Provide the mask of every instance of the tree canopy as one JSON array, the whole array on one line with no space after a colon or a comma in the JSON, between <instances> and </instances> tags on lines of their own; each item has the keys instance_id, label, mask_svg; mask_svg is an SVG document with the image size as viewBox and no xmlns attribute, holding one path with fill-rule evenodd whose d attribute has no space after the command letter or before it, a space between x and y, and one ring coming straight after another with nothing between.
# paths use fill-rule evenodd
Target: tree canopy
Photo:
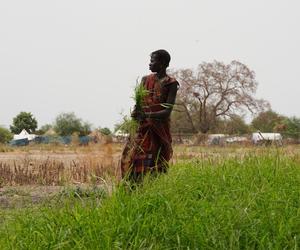
<instances>
[{"instance_id":1,"label":"tree canopy","mask_svg":"<svg viewBox=\"0 0 300 250\"><path fill-rule=\"evenodd\" d=\"M300 137L300 118L298 118L294 116L294 117L287 118L284 122L284 123L286 126L285 132L287 136L295 139L299 139Z\"/></svg>"},{"instance_id":2,"label":"tree canopy","mask_svg":"<svg viewBox=\"0 0 300 250\"><path fill-rule=\"evenodd\" d=\"M276 129L279 133L280 128L284 123L285 117L271 110L267 110L269 111L261 112L253 119L251 124L254 129L263 132L276 132Z\"/></svg>"},{"instance_id":3,"label":"tree canopy","mask_svg":"<svg viewBox=\"0 0 300 250\"><path fill-rule=\"evenodd\" d=\"M67 136L76 133L81 136L88 135L91 131L91 126L88 122L84 122L79 118L72 112L68 112L70 113L62 113L57 116L54 123L54 129L56 133L62 136Z\"/></svg>"},{"instance_id":4,"label":"tree canopy","mask_svg":"<svg viewBox=\"0 0 300 250\"><path fill-rule=\"evenodd\" d=\"M34 117L30 112L21 112L14 118L13 119L13 123L10 127L11 132L15 134L19 134L24 128L27 132L31 133L34 133L36 129L38 124L37 121Z\"/></svg>"},{"instance_id":5,"label":"tree canopy","mask_svg":"<svg viewBox=\"0 0 300 250\"><path fill-rule=\"evenodd\" d=\"M185 114L183 117L187 120L191 131L206 133L214 127L218 119L223 117L231 117L236 115L245 113L247 111L254 113L261 111L269 107L268 101L254 98L258 83L255 78L255 73L245 65L237 61L233 61L229 64L216 61L210 63L203 62L196 70L188 69L179 69L170 73L177 78L181 86L178 93L177 106L174 110L174 113L181 112Z\"/></svg>"},{"instance_id":6,"label":"tree canopy","mask_svg":"<svg viewBox=\"0 0 300 250\"><path fill-rule=\"evenodd\" d=\"M260 113L253 119L251 124L254 129L263 132L279 132L283 134L286 138L290 138L299 139L300 137L300 118L294 117L296 116L291 117L287 117L283 115L279 114L274 111L270 110Z\"/></svg>"}]
</instances>

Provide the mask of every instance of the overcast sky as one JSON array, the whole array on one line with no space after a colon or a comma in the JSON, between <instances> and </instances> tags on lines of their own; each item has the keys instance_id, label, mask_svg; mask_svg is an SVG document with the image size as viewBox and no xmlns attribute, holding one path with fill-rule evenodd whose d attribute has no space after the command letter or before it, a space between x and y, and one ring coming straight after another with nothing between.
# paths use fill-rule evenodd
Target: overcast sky
<instances>
[{"instance_id":1,"label":"overcast sky","mask_svg":"<svg viewBox=\"0 0 300 250\"><path fill-rule=\"evenodd\" d=\"M13 118L21 111L31 112L38 120L39 126L52 122L60 112L73 112L85 121L89 121L96 127L113 127L122 117L121 113L128 114L133 102L131 98L136 78L148 74L149 53L154 50L163 48L169 51L172 57L170 68L194 68L203 61L219 60L228 63L233 60L239 60L256 72L256 78L259 83L257 97L267 99L271 104L274 111L290 116L294 115L300 117L300 27L300 0L294 0L228 0L224 1L210 0L126 0L95 1L61 0L8 0L0 0L0 124L9 127Z\"/></svg>"}]
</instances>

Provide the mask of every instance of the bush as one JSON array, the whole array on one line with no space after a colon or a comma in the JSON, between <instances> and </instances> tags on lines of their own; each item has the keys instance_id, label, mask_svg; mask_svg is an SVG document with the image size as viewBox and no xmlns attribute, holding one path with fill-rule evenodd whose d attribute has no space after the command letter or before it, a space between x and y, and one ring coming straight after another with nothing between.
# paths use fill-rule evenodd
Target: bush
<instances>
[{"instance_id":1,"label":"bush","mask_svg":"<svg viewBox=\"0 0 300 250\"><path fill-rule=\"evenodd\" d=\"M62 113L57 116L55 121L54 128L55 132L61 136L66 136L75 134L75 133L79 135L79 136L83 136L88 135L91 131L91 125L87 122L81 122L83 121L72 112L69 113Z\"/></svg>"},{"instance_id":2,"label":"bush","mask_svg":"<svg viewBox=\"0 0 300 250\"><path fill-rule=\"evenodd\" d=\"M111 135L112 133L110 129L106 127L102 128L99 128L99 132L104 135Z\"/></svg>"},{"instance_id":3,"label":"bush","mask_svg":"<svg viewBox=\"0 0 300 250\"><path fill-rule=\"evenodd\" d=\"M7 129L2 127L0 127L0 143L6 143L10 141L13 137L12 133Z\"/></svg>"}]
</instances>

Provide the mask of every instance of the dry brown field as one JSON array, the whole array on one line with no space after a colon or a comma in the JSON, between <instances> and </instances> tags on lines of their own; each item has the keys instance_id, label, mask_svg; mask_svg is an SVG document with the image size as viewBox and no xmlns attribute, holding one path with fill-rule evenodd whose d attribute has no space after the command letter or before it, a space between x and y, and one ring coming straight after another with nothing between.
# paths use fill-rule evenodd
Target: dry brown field
<instances>
[{"instance_id":1,"label":"dry brown field","mask_svg":"<svg viewBox=\"0 0 300 250\"><path fill-rule=\"evenodd\" d=\"M22 200L22 204L28 201L35 202L46 196L57 193L67 186L86 187L84 186L107 185L117 182L120 178L119 163L122 150L124 144L113 143L108 144L94 144L87 146L40 145L32 145L24 147L14 147L16 148L2 146L0 149L0 207L5 207L10 206L16 201ZM288 155L300 162L300 145L289 145L281 147L261 147L237 145L221 147L175 145L173 157L171 163L175 163L185 160L194 160L199 161L204 160L217 161L221 161L225 158L229 158L240 159L250 154L260 155L276 151L280 155Z\"/></svg>"}]
</instances>

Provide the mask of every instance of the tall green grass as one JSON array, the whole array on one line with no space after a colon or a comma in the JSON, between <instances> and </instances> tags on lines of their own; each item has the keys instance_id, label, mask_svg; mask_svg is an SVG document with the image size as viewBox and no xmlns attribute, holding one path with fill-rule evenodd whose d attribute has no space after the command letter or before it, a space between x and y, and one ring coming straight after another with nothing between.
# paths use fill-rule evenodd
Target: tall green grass
<instances>
[{"instance_id":1,"label":"tall green grass","mask_svg":"<svg viewBox=\"0 0 300 250\"><path fill-rule=\"evenodd\" d=\"M182 163L172 166L168 174L164 174L156 178L147 178L142 186L136 187L134 191L129 192L127 186L121 186L110 196L99 201L99 197L59 199L59 202L51 202L46 205L29 209L14 213L13 219L10 213L10 219L2 222L0 236L0 249L299 249L300 245L300 168L298 158L280 156L276 153L258 156L247 156L241 160L229 159L217 164L210 160L202 161L196 160Z\"/></svg>"}]
</instances>

